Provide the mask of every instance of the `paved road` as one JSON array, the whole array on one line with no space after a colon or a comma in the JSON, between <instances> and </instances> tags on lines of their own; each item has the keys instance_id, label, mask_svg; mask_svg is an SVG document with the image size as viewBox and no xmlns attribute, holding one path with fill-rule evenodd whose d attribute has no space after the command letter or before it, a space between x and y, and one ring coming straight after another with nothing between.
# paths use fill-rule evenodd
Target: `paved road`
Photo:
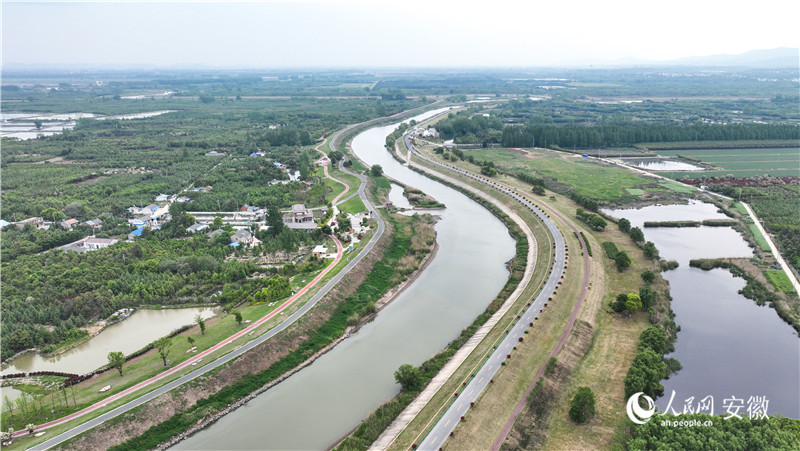
<instances>
[{"instance_id":1,"label":"paved road","mask_svg":"<svg viewBox=\"0 0 800 451\"><path fill-rule=\"evenodd\" d=\"M566 244L562 234L544 211L535 206L531 201L505 186L469 172L428 158L417 152L410 140L410 135L404 137L406 146L418 157L438 166L481 182L510 196L519 202L539 217L554 238L554 259L553 268L544 286L537 297L531 300L530 305L516 322L507 332L505 337L466 386L456 394L452 403L419 445L419 449L428 450L439 449L465 415L471 405L492 381L504 361L513 355L513 347L517 345L521 338L533 339L533 336L524 333L546 307L558 289L558 284L562 277L567 263Z\"/></svg>"},{"instance_id":2,"label":"paved road","mask_svg":"<svg viewBox=\"0 0 800 451\"><path fill-rule=\"evenodd\" d=\"M32 448L36 450L46 450L95 427L106 421L141 405L190 381L232 360L268 340L294 323L312 308L350 271L370 252L385 230L385 225L380 215L374 215L378 223L377 231L358 255L350 262L299 310L270 331L212 362L144 395L65 432ZM240 332L209 349L165 372L74 414L37 427L37 431L47 429L104 407L109 403L162 379L188 366L214 351L249 333L254 329L281 312L312 287L334 267L341 259L343 252L341 243L334 237L337 245L337 256L332 264L300 291L271 313ZM375 211L365 194L366 177L346 170L340 161L340 170L357 177L361 180L358 194L369 211ZM329 143L332 150L334 141L343 133L355 126L351 126L337 133ZM14 437L24 435L26 431L18 431Z\"/></svg>"}]
</instances>

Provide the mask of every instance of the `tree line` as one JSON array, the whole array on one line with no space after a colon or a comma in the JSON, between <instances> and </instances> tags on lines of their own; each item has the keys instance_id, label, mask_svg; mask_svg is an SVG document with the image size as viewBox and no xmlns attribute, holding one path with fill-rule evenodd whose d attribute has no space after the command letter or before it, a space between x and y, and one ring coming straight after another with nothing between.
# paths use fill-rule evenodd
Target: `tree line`
<instances>
[{"instance_id":1,"label":"tree line","mask_svg":"<svg viewBox=\"0 0 800 451\"><path fill-rule=\"evenodd\" d=\"M692 141L749 140L800 139L800 127L786 124L699 124L683 125L661 124L597 125L545 125L531 124L524 126L504 126L500 143L505 147L531 147L590 148L628 147L638 143Z\"/></svg>"}]
</instances>

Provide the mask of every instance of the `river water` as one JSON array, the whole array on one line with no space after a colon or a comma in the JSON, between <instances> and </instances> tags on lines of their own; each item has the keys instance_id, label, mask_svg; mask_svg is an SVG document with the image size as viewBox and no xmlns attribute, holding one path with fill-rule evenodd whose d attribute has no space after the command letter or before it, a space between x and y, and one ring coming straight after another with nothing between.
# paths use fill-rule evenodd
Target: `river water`
<instances>
[{"instance_id":1,"label":"river water","mask_svg":"<svg viewBox=\"0 0 800 451\"><path fill-rule=\"evenodd\" d=\"M459 192L424 177L397 163L384 148L385 137L395 129L395 125L369 129L353 138L353 151L369 165L380 164L386 174L410 186L417 187L447 205L437 226L438 253L426 270L395 301L380 312L376 319L309 366L199 433L178 444L174 449L325 449L355 427L373 410L400 391L392 374L403 363L418 365L440 351L484 310L506 282L509 274L504 264L514 255L514 243L503 224L485 209ZM416 118L420 122L433 114L429 112Z\"/></svg>"},{"instance_id":2,"label":"river water","mask_svg":"<svg viewBox=\"0 0 800 451\"><path fill-rule=\"evenodd\" d=\"M107 356L109 352L118 351L128 354L135 352L155 340L182 326L193 323L195 316L199 314L205 318L213 316L214 310L210 308L185 308L187 309L138 310L127 319L104 329L101 333L87 341L61 354L45 357L37 353L27 353L2 366L2 374L39 371L56 371L80 374L88 373L108 363Z\"/></svg>"},{"instance_id":3,"label":"river water","mask_svg":"<svg viewBox=\"0 0 800 451\"><path fill-rule=\"evenodd\" d=\"M800 418L800 341L793 329L779 318L773 309L759 305L737 293L746 283L743 279L733 277L727 270L719 269L708 271L689 267L690 259L725 257L752 257L752 251L738 232L729 227L701 227L697 228L643 228L646 239L655 243L663 259L679 261L679 268L663 273L670 285L675 322L681 327L675 346L675 352L667 356L676 358L684 366L681 371L664 381L665 395L656 402L660 411L667 410L673 390L675 394L671 409L681 414L688 398L695 397L689 404L695 406L702 397L713 396L714 414L727 416L726 405L744 404L739 413L745 415L751 396L764 396L768 401L768 415L780 414L787 417ZM712 204L693 203L689 205L651 206L636 210L612 210L608 214L629 219L632 225L641 227L644 221L695 220L725 218ZM741 401L725 401L734 398Z\"/></svg>"}]
</instances>

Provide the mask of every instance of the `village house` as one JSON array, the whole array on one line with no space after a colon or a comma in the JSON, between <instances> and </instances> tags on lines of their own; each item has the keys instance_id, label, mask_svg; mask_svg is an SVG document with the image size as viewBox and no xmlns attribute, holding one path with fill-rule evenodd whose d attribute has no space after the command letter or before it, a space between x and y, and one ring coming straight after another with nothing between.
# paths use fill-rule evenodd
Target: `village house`
<instances>
[{"instance_id":1,"label":"village house","mask_svg":"<svg viewBox=\"0 0 800 451\"><path fill-rule=\"evenodd\" d=\"M170 200L171 195L165 194L159 194L159 195L155 197L155 202L166 202Z\"/></svg>"},{"instance_id":2,"label":"village house","mask_svg":"<svg viewBox=\"0 0 800 451\"><path fill-rule=\"evenodd\" d=\"M239 230L231 236L232 243L237 243L241 245L249 245L253 243L253 235L247 230L243 229Z\"/></svg>"},{"instance_id":3,"label":"village house","mask_svg":"<svg viewBox=\"0 0 800 451\"><path fill-rule=\"evenodd\" d=\"M192 233L196 233L204 230L208 228L208 224L201 223L197 223L187 228L187 232Z\"/></svg>"},{"instance_id":4,"label":"village house","mask_svg":"<svg viewBox=\"0 0 800 451\"><path fill-rule=\"evenodd\" d=\"M101 219L97 218L97 219L90 220L83 223L83 224L88 226L92 228L93 229L102 229L102 226L103 222Z\"/></svg>"},{"instance_id":5,"label":"village house","mask_svg":"<svg viewBox=\"0 0 800 451\"><path fill-rule=\"evenodd\" d=\"M312 212L306 208L304 204L294 204L291 208L291 222L300 223L313 222L314 220Z\"/></svg>"},{"instance_id":6,"label":"village house","mask_svg":"<svg viewBox=\"0 0 800 451\"><path fill-rule=\"evenodd\" d=\"M18 222L14 223L19 229L24 229L25 225L30 224L37 228L41 228L44 224L44 219L41 217L31 217Z\"/></svg>"},{"instance_id":7,"label":"village house","mask_svg":"<svg viewBox=\"0 0 800 451\"><path fill-rule=\"evenodd\" d=\"M61 222L61 226L66 229L70 229L70 230L75 226L79 224L78 220L74 218L70 218Z\"/></svg>"},{"instance_id":8,"label":"village house","mask_svg":"<svg viewBox=\"0 0 800 451\"><path fill-rule=\"evenodd\" d=\"M182 196L178 198L175 200L179 203L185 203L191 201L191 198L190 198L186 196Z\"/></svg>"},{"instance_id":9,"label":"village house","mask_svg":"<svg viewBox=\"0 0 800 451\"><path fill-rule=\"evenodd\" d=\"M97 238L93 236L85 239L83 243L83 247L89 250L95 250L105 248L114 244L120 240L109 238Z\"/></svg>"},{"instance_id":10,"label":"village house","mask_svg":"<svg viewBox=\"0 0 800 451\"><path fill-rule=\"evenodd\" d=\"M322 245L317 245L312 251L312 257L315 258L324 258L327 254L327 247L326 247Z\"/></svg>"},{"instance_id":11,"label":"village house","mask_svg":"<svg viewBox=\"0 0 800 451\"><path fill-rule=\"evenodd\" d=\"M226 154L225 152L211 151L210 151L206 153L205 156L214 157L225 156Z\"/></svg>"},{"instance_id":12,"label":"village house","mask_svg":"<svg viewBox=\"0 0 800 451\"><path fill-rule=\"evenodd\" d=\"M223 232L223 230L221 229L217 229L213 231L206 234L210 239L216 238L215 237L222 234Z\"/></svg>"}]
</instances>

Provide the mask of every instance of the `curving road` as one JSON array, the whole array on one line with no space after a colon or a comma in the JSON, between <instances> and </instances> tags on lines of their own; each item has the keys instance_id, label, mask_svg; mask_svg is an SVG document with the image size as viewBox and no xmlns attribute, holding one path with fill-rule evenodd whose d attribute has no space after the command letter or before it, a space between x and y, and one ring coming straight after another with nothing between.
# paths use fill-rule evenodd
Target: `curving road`
<instances>
[{"instance_id":1,"label":"curving road","mask_svg":"<svg viewBox=\"0 0 800 451\"><path fill-rule=\"evenodd\" d=\"M462 391L454 394L454 400L430 431L425 435L418 448L425 450L439 450L472 405L491 382L505 360L511 358L513 347L526 336L524 332L531 325L557 292L559 283L567 266L567 249L564 237L546 213L525 197L519 194L512 188L456 167L444 164L426 157L418 152L410 141L410 135L405 135L404 139L406 146L417 157L435 165L471 178L512 197L538 216L554 238L554 258L553 269L538 296L530 302L529 306L508 331L503 339ZM553 354L559 351L573 324L588 283L588 272L581 296L567 327ZM588 259L585 263L588 271Z\"/></svg>"},{"instance_id":2,"label":"curving road","mask_svg":"<svg viewBox=\"0 0 800 451\"><path fill-rule=\"evenodd\" d=\"M57 445L97 426L108 420L137 407L190 381L234 359L268 340L294 323L317 304L325 295L371 251L384 232L386 226L380 215L372 215L377 219L378 227L376 232L358 255L351 261L302 307L279 325L254 340L200 368L133 400L33 447L32 450L45 450ZM278 308L238 333L182 363L158 375L71 415L37 426L36 431L48 429L104 407L110 403L152 384L198 361L204 357L250 332L278 314L319 282L342 259L343 251L340 241L333 237L337 245L337 255L333 262L313 280ZM365 192L367 179L363 175L350 172L343 167L342 161L339 168L344 172L359 178L361 182L357 193L368 210L374 213L374 208L367 198ZM357 124L340 131L330 140L329 145L333 149L333 142L343 133L361 124ZM14 437L20 437L28 432L23 430L15 433ZM347 187L343 194L350 188L346 183L333 179ZM343 199L337 203L347 201Z\"/></svg>"}]
</instances>

